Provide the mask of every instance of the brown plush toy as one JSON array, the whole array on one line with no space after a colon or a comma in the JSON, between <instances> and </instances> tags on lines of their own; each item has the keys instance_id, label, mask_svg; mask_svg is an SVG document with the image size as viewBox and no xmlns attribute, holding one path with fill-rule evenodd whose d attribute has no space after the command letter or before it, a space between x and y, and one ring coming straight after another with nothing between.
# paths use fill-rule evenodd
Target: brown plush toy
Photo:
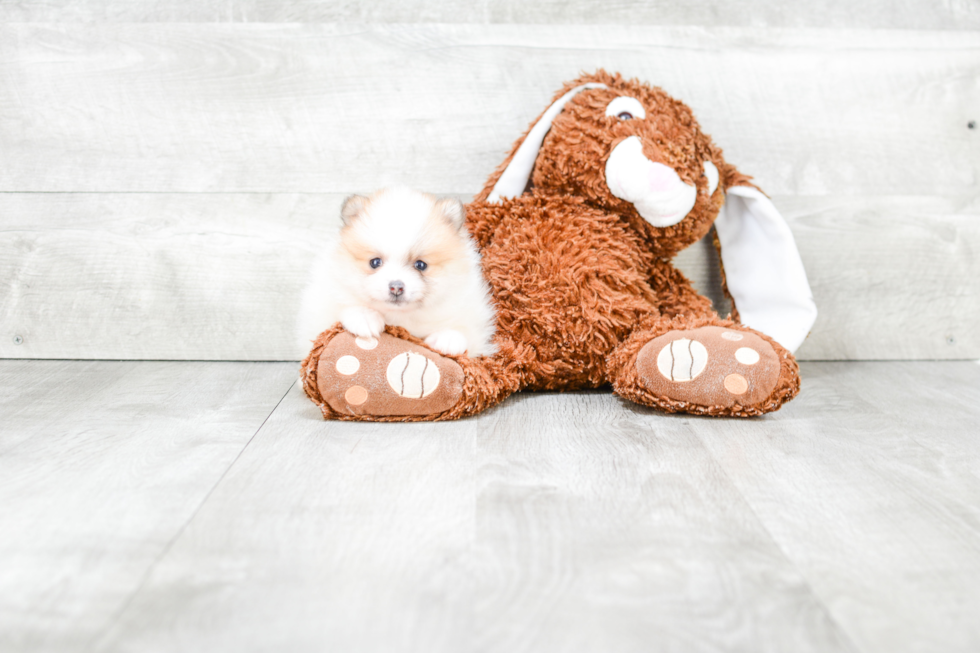
<instances>
[{"instance_id":1,"label":"brown plush toy","mask_svg":"<svg viewBox=\"0 0 980 653\"><path fill-rule=\"evenodd\" d=\"M817 314L791 232L770 201L724 158L720 149L700 129L689 108L657 88L601 71L567 83L467 208L467 226L478 243L498 314L495 356L480 358L441 356L401 329L389 327L379 339L356 339L338 325L319 335L302 367L303 389L329 419L396 421L453 419L478 413L519 390L571 390L609 385L622 398L667 411L714 415L749 416L774 411L799 392L798 366L791 352L804 340ZM672 257L707 234L714 223L725 289L736 309L723 320L671 263Z\"/></svg>"}]
</instances>

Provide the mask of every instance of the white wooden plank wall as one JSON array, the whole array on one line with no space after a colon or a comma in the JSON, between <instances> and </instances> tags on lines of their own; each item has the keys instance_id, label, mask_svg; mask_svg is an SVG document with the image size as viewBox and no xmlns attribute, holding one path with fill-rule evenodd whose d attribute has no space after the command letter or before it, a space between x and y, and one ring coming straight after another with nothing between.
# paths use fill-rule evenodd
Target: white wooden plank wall
<instances>
[{"instance_id":1,"label":"white wooden plank wall","mask_svg":"<svg viewBox=\"0 0 980 653\"><path fill-rule=\"evenodd\" d=\"M594 0L544 0L532 3L516 0L487 0L432 2L424 0L378 0L374 2L319 0L180 0L162 3L155 0L76 0L59 4L44 0L1 0L0 22L275 22L454 23L637 24L776 27L850 27L967 30L980 28L980 6L970 0L870 0L859 3L848 3L837 0L816 0L804 3L790 3L779 0L741 0L737 2L652 0L617 0L599 3Z\"/></svg>"},{"instance_id":2,"label":"white wooden plank wall","mask_svg":"<svg viewBox=\"0 0 980 653\"><path fill-rule=\"evenodd\" d=\"M557 5L482 4L471 24L450 24L440 9L414 14L417 24L393 24L407 5L383 4L372 10L352 4L211 3L176 5L78 2L56 14L47 3L15 2L0 5L0 191L0 357L294 360L292 317L317 238L333 221L343 195L397 182L464 197L473 193L563 81L600 66L656 83L689 103L728 156L774 197L796 234L822 312L801 359L980 358L980 216L980 130L966 126L980 119L980 19L973 3L903 3L898 11L876 2L850 11L830 2L823 12L760 1L734 7L697 5L668 11L659 25L653 8L628 24L557 24L588 21L590 3L576 3L562 19ZM705 250L684 253L681 264L709 294L718 285ZM620 2L595 22L625 22L635 4ZM354 20L368 23L272 24L281 20ZM263 23L186 24L205 20L268 21Z\"/></svg>"},{"instance_id":3,"label":"white wooden plank wall","mask_svg":"<svg viewBox=\"0 0 980 653\"><path fill-rule=\"evenodd\" d=\"M975 77L980 35L974 32L933 32L608 26L438 25L8 25L0 26L4 128L0 185L7 192L347 192L395 182L412 183L441 193L474 193L563 81L598 67L621 71L659 85L689 103L728 156L773 195L967 195L978 172L978 131L966 128L980 96Z\"/></svg>"}]
</instances>

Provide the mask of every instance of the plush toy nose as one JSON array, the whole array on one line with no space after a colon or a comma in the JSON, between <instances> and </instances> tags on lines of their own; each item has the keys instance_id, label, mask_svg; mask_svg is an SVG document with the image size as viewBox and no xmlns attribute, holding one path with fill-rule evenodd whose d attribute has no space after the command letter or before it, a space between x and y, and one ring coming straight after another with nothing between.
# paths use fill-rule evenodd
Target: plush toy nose
<instances>
[{"instance_id":1,"label":"plush toy nose","mask_svg":"<svg viewBox=\"0 0 980 653\"><path fill-rule=\"evenodd\" d=\"M647 168L649 190L653 192L665 192L673 190L678 184L680 180L675 171L667 166L658 163L654 163Z\"/></svg>"},{"instance_id":2,"label":"plush toy nose","mask_svg":"<svg viewBox=\"0 0 980 653\"><path fill-rule=\"evenodd\" d=\"M389 281L389 292L393 297L397 297L401 296L404 292L404 283L400 280Z\"/></svg>"}]
</instances>

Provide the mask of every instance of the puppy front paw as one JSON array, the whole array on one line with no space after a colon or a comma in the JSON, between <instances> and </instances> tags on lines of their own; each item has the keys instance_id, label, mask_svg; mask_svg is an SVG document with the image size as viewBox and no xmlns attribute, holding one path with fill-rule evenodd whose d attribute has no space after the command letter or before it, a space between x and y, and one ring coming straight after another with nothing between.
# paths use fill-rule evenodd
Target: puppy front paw
<instances>
[{"instance_id":1,"label":"puppy front paw","mask_svg":"<svg viewBox=\"0 0 980 653\"><path fill-rule=\"evenodd\" d=\"M447 330L438 331L425 338L424 342L433 349L441 353L449 355L460 355L465 353L468 345L466 337L460 332L452 329L445 329Z\"/></svg>"},{"instance_id":2,"label":"puppy front paw","mask_svg":"<svg viewBox=\"0 0 980 653\"><path fill-rule=\"evenodd\" d=\"M351 307L345 309L341 312L340 319L342 325L344 329L356 336L361 338L376 337L380 335L384 330L385 325L383 317L376 311L372 309L364 307Z\"/></svg>"}]
</instances>

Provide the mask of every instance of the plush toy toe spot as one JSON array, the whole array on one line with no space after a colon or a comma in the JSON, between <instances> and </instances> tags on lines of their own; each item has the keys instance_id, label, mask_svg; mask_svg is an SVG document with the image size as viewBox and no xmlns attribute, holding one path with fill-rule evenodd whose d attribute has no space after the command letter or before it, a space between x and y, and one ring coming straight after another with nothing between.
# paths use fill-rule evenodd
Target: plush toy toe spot
<instances>
[{"instance_id":1,"label":"plush toy toe spot","mask_svg":"<svg viewBox=\"0 0 980 653\"><path fill-rule=\"evenodd\" d=\"M347 376L355 374L358 370L360 366L360 362L355 356L345 355L338 359L336 365L337 372L343 375L347 375Z\"/></svg>"},{"instance_id":2,"label":"plush toy toe spot","mask_svg":"<svg viewBox=\"0 0 980 653\"><path fill-rule=\"evenodd\" d=\"M360 386L354 385L349 388L345 393L345 399L351 406L358 406L364 403L368 397L368 393L366 389Z\"/></svg>"},{"instance_id":3,"label":"plush toy toe spot","mask_svg":"<svg viewBox=\"0 0 980 653\"><path fill-rule=\"evenodd\" d=\"M654 395L673 402L683 402L698 406L728 408L737 405L751 407L764 402L775 389L780 372L780 361L772 346L756 334L748 331L740 332L715 326L707 326L685 331L671 331L648 342L638 354L636 364L642 385Z\"/></svg>"},{"instance_id":4,"label":"plush toy toe spot","mask_svg":"<svg viewBox=\"0 0 980 653\"><path fill-rule=\"evenodd\" d=\"M427 416L442 413L456 405L462 395L463 371L459 364L428 349L385 333L378 338L357 338L345 332L337 335L323 348L317 366L317 386L324 401L336 412L349 415L382 416Z\"/></svg>"},{"instance_id":5,"label":"plush toy toe spot","mask_svg":"<svg viewBox=\"0 0 980 653\"><path fill-rule=\"evenodd\" d=\"M725 389L729 392L736 395L741 395L745 393L749 387L745 377L739 374L731 374L725 377L724 384Z\"/></svg>"},{"instance_id":6,"label":"plush toy toe spot","mask_svg":"<svg viewBox=\"0 0 980 653\"><path fill-rule=\"evenodd\" d=\"M751 366L759 362L760 358L759 353L753 349L747 347L743 347L736 350L735 355L736 360L740 363Z\"/></svg>"}]
</instances>

